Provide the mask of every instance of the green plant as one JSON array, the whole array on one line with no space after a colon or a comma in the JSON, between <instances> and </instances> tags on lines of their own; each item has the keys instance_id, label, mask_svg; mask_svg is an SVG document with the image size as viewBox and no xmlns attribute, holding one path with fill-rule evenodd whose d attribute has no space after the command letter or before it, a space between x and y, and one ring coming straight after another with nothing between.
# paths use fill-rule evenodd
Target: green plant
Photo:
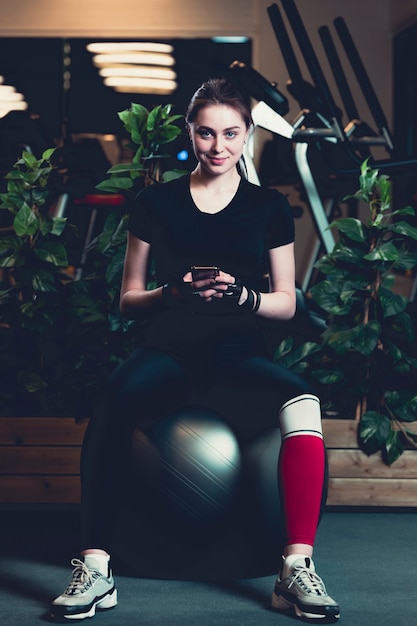
<instances>
[{"instance_id":1,"label":"green plant","mask_svg":"<svg viewBox=\"0 0 417 626\"><path fill-rule=\"evenodd\" d=\"M0 354L0 410L2 414L49 412L60 411L70 398L76 398L74 391L77 386L75 371L83 368L81 354L88 352L81 337L88 334L82 324L87 318L90 331L92 321L101 318L94 303L88 304L88 297L83 285L74 283L68 270L68 252L76 238L76 231L64 218L53 216L51 210L54 182L59 175L52 161L55 150L51 148L45 151L39 159L25 150L22 156L5 176L6 190L0 194L0 208L6 224L0 236Z\"/></svg>"},{"instance_id":2,"label":"green plant","mask_svg":"<svg viewBox=\"0 0 417 626\"><path fill-rule=\"evenodd\" d=\"M133 199L141 189L156 182L166 182L184 175L187 171L176 169L166 169L172 155L166 145L173 143L183 132L176 124L184 116L172 114L172 105L157 105L150 111L140 104L132 103L130 108L118 113L119 118L130 137L127 147L131 154L131 160L115 165L108 170L109 177L97 185L98 190L107 192L124 194L126 201L124 208L110 212L105 222L103 230L92 244L89 271L91 275L104 275L108 292L114 304L110 317L111 330L124 330L132 324L120 317L118 310L118 297L125 253L128 215ZM155 286L151 272L148 283L149 289Z\"/></svg>"},{"instance_id":3,"label":"green plant","mask_svg":"<svg viewBox=\"0 0 417 626\"><path fill-rule=\"evenodd\" d=\"M116 365L128 356L136 343L137 327L119 317L118 296L126 241L127 216L131 200L140 188L162 178L170 153L160 148L175 140L182 131L173 123L182 116L170 115L171 105L156 108L149 112L139 104L132 104L131 108L118 114L131 138L132 161L111 167L109 179L99 185L100 190L125 194L127 200L123 209L114 210L108 216L103 230L95 240L81 279L76 280L69 264L79 253L79 238L76 227L65 218L54 216L55 183L62 187L59 170L53 163L56 157L54 148L45 151L39 159L25 151L1 183L6 186L0 196L1 224L6 223L0 232L0 415L70 415L76 417L88 416L102 393L109 374ZM164 180L183 174L175 171L164 175Z\"/></svg>"},{"instance_id":4,"label":"green plant","mask_svg":"<svg viewBox=\"0 0 417 626\"><path fill-rule=\"evenodd\" d=\"M312 300L328 315L327 327L321 338L321 343L308 342L293 350L292 338L284 342L277 349L276 358L311 377L320 386L328 407L343 417L355 417L358 421L358 439L361 447L368 455L380 450L386 463L391 465L402 453L406 443L417 444L417 434L409 425L417 419L417 353L415 341L415 317L407 298L394 291L396 273L412 270L417 264L417 230L411 222L415 214L413 207L392 210L391 183L387 177L371 169L366 161L362 166L360 176L360 189L353 197L366 203L369 207L368 219L364 221L349 217L335 220L330 226L337 229L340 237L332 252L324 256L316 265L324 278L311 289Z\"/></svg>"},{"instance_id":5,"label":"green plant","mask_svg":"<svg viewBox=\"0 0 417 626\"><path fill-rule=\"evenodd\" d=\"M129 109L119 112L118 115L130 137L130 141L127 147L132 153L131 161L115 165L108 170L109 178L97 185L98 189L115 193L128 191L130 195L135 194L143 187L161 180L167 181L184 173L178 170L166 170L162 163L172 155L161 147L175 141L182 131L175 123L184 116L178 115L171 115L172 105L157 105L150 111L140 104L132 103Z\"/></svg>"}]
</instances>

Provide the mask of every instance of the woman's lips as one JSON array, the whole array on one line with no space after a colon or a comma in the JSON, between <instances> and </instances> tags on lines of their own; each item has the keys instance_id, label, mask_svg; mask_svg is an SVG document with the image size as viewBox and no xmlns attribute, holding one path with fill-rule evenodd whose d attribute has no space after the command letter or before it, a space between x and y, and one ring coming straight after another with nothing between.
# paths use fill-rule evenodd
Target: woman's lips
<instances>
[{"instance_id":1,"label":"woman's lips","mask_svg":"<svg viewBox=\"0 0 417 626\"><path fill-rule=\"evenodd\" d=\"M207 156L208 160L214 165L222 165L226 160L226 158L224 157L217 157Z\"/></svg>"}]
</instances>

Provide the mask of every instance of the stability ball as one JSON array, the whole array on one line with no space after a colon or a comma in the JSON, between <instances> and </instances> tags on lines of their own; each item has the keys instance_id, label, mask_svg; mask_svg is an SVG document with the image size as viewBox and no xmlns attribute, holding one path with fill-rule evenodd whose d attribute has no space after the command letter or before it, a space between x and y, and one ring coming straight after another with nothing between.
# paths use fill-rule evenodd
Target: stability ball
<instances>
[{"instance_id":1,"label":"stability ball","mask_svg":"<svg viewBox=\"0 0 417 626\"><path fill-rule=\"evenodd\" d=\"M232 509L237 496L241 473L241 456L238 443L232 431L218 414L202 405L184 407L157 423L145 434L139 427L134 430L132 444L132 476L141 502L147 501L146 509L156 523L178 533L183 532L214 532L218 525L224 523L225 518Z\"/></svg>"},{"instance_id":2,"label":"stability ball","mask_svg":"<svg viewBox=\"0 0 417 626\"><path fill-rule=\"evenodd\" d=\"M277 479L277 468L281 442L280 430L274 427L243 443L238 441L233 432L213 406L192 404L168 415L146 432L136 427L132 441L131 488L117 524L112 549L113 559L124 574L147 578L202 580L228 580L270 575L278 572L285 536L285 528ZM325 490L323 494L322 511L325 505L328 479L326 470Z\"/></svg>"}]
</instances>

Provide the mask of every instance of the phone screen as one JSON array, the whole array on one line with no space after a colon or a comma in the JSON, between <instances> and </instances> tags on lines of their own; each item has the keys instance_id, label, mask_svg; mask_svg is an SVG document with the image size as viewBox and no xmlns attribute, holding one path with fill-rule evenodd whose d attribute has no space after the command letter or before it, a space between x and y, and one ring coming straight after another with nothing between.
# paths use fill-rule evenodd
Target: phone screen
<instances>
[{"instance_id":1,"label":"phone screen","mask_svg":"<svg viewBox=\"0 0 417 626\"><path fill-rule=\"evenodd\" d=\"M193 281L202 280L213 279L219 275L219 268L215 266L193 266L191 269Z\"/></svg>"}]
</instances>

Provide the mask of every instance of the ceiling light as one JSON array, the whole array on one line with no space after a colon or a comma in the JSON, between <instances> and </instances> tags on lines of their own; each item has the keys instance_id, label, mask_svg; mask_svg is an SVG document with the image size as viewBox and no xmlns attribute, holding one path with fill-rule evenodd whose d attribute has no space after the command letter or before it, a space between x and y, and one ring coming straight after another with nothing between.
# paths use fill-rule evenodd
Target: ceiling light
<instances>
[{"instance_id":1,"label":"ceiling light","mask_svg":"<svg viewBox=\"0 0 417 626\"><path fill-rule=\"evenodd\" d=\"M93 53L105 53L127 51L134 51L149 52L171 54L174 50L172 45L152 42L98 42L96 43L91 43L87 45L87 50Z\"/></svg>"},{"instance_id":2,"label":"ceiling light","mask_svg":"<svg viewBox=\"0 0 417 626\"><path fill-rule=\"evenodd\" d=\"M97 67L105 85L119 91L130 93L146 93L171 94L177 87L176 74L173 68L175 62L172 45L155 42L98 42L88 44L87 48L93 55L93 63Z\"/></svg>"},{"instance_id":3,"label":"ceiling light","mask_svg":"<svg viewBox=\"0 0 417 626\"><path fill-rule=\"evenodd\" d=\"M120 63L143 64L161 66L172 66L176 63L172 55L153 53L129 51L114 53L116 52L95 55L93 59L96 66Z\"/></svg>"},{"instance_id":4,"label":"ceiling light","mask_svg":"<svg viewBox=\"0 0 417 626\"><path fill-rule=\"evenodd\" d=\"M104 79L104 84L115 89L117 91L132 93L148 93L163 94L172 93L177 88L177 84L175 81L169 80L146 78L128 77L121 77L113 76Z\"/></svg>"},{"instance_id":5,"label":"ceiling light","mask_svg":"<svg viewBox=\"0 0 417 626\"><path fill-rule=\"evenodd\" d=\"M172 70L168 68L162 68L139 65L130 65L126 66L122 65L117 65L113 66L105 67L99 70L99 74L104 78L111 77L125 76L134 77L145 77L162 79L175 80L176 78L176 73Z\"/></svg>"},{"instance_id":6,"label":"ceiling light","mask_svg":"<svg viewBox=\"0 0 417 626\"><path fill-rule=\"evenodd\" d=\"M26 110L28 107L28 105L21 93L17 92L13 86L4 84L4 78L0 75L0 117L4 117L6 115L10 112L16 110Z\"/></svg>"}]
</instances>

